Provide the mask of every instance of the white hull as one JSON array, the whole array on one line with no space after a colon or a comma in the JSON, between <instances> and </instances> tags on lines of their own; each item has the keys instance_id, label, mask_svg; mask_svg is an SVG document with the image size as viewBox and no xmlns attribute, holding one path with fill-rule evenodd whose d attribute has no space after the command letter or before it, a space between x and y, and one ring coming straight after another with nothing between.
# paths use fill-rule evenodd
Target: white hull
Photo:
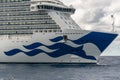
<instances>
[{"instance_id":1,"label":"white hull","mask_svg":"<svg viewBox=\"0 0 120 80\"><path fill-rule=\"evenodd\" d=\"M35 33L32 35L21 35L1 36L0 39L0 62L8 62L6 63L12 62L21 63L19 62L26 63L96 63L97 61L97 60L102 52L103 49L100 50L100 47L99 47L95 44L92 42L85 42L88 40L82 40L83 42L82 44L78 42L79 43L74 42L77 40L79 41L80 37L81 38L85 39L83 37L90 34L90 32L79 30L81 31L73 30L66 30L62 32L52 33ZM63 35L67 35L68 36L68 40L66 42L62 39ZM109 44L111 43L116 36L115 34L114 36L110 42ZM71 49L66 49L66 47L70 48ZM109 45L107 45L103 48L105 48ZM75 55L79 53L81 55ZM111 35L113 34L109 34L107 35ZM94 39L96 38L94 35ZM100 33L100 34L104 35L101 33ZM63 52L63 53L60 52L64 51ZM66 45L68 46L64 46L65 45ZM104 45L103 43L102 45ZM101 40L102 42L102 39ZM72 49L74 50L71 50Z\"/></svg>"}]
</instances>

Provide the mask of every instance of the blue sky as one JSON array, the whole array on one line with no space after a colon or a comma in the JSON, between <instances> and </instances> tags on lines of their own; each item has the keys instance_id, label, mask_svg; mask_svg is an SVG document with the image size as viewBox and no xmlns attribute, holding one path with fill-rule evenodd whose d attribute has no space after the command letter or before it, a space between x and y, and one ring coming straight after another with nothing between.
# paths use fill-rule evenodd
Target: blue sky
<instances>
[{"instance_id":1,"label":"blue sky","mask_svg":"<svg viewBox=\"0 0 120 80\"><path fill-rule=\"evenodd\" d=\"M115 31L116 33L120 33L120 0L60 0L63 2L67 5L70 6L68 5L73 5L74 8L76 8L76 11L74 15L72 15L72 18L79 24L82 29L91 30L100 31L111 32L112 30L112 26L113 18L112 20L111 15L114 15L115 23ZM105 56L120 56L120 39L119 37L112 43L114 44L112 44L107 48L102 55Z\"/></svg>"}]
</instances>

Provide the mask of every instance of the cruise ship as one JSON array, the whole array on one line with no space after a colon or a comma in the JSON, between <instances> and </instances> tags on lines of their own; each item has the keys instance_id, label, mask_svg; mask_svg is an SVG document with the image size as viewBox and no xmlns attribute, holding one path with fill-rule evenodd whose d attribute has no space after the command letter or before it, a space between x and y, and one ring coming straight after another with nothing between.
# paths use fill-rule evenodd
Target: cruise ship
<instances>
[{"instance_id":1,"label":"cruise ship","mask_svg":"<svg viewBox=\"0 0 120 80\"><path fill-rule=\"evenodd\" d=\"M118 35L116 34L101 32L92 31L82 30L79 25L75 23L75 21L70 17L75 13L75 9L71 6L67 6L62 2L58 0L0 0L0 62L9 63L97 63L98 59L101 54L113 41Z\"/></svg>"}]
</instances>

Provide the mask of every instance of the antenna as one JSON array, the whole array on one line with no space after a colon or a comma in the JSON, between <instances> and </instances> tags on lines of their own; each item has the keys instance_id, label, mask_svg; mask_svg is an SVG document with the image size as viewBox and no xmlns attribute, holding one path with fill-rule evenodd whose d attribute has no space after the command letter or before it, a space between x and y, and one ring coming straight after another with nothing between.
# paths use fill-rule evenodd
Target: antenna
<instances>
[{"instance_id":1,"label":"antenna","mask_svg":"<svg viewBox=\"0 0 120 80\"><path fill-rule=\"evenodd\" d=\"M112 28L112 32L115 32L115 20L114 15L115 14L111 15L112 20L113 18Z\"/></svg>"}]
</instances>

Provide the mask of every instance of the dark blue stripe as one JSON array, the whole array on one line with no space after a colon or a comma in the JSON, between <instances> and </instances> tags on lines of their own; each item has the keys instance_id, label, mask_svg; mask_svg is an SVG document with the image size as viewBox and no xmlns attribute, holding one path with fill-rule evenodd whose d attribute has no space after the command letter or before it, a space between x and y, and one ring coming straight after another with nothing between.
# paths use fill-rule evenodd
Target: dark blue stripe
<instances>
[{"instance_id":1,"label":"dark blue stripe","mask_svg":"<svg viewBox=\"0 0 120 80\"><path fill-rule=\"evenodd\" d=\"M110 46L109 45L117 36L117 34L112 34L104 33L96 32L92 32L88 34L89 35L84 36L81 38L72 42L76 43L74 44L79 44L92 43L96 45L100 50L102 52L108 47L106 46Z\"/></svg>"}]
</instances>

